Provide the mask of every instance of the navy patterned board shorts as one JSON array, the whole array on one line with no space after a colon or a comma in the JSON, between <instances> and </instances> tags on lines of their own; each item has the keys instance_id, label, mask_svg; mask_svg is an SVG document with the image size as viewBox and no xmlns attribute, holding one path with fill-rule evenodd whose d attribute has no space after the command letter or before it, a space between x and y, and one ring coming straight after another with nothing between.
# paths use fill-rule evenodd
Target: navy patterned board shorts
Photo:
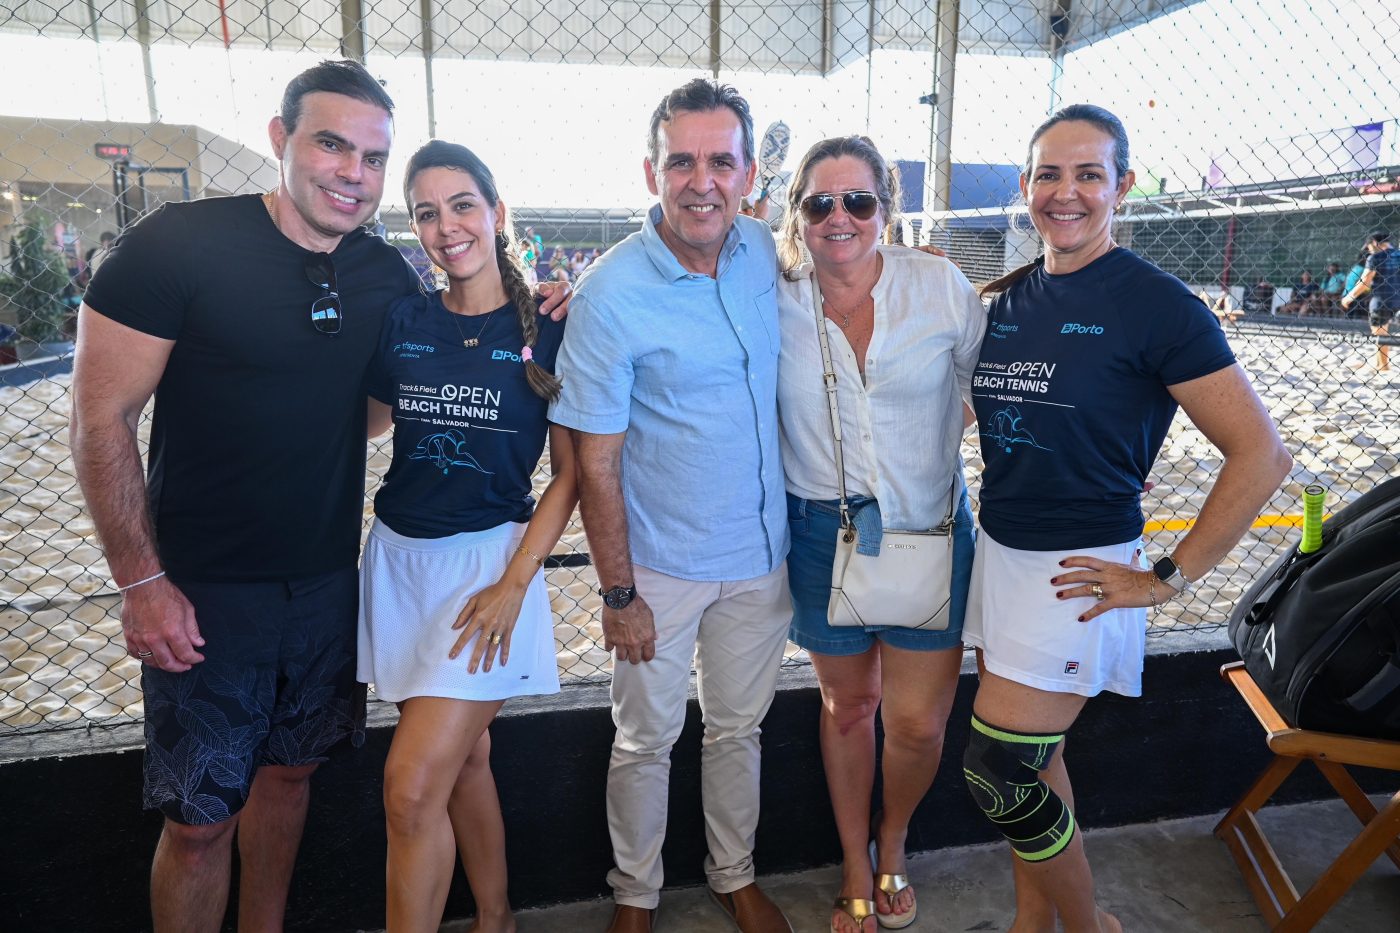
<instances>
[{"instance_id":1,"label":"navy patterned board shorts","mask_svg":"<svg viewBox=\"0 0 1400 933\"><path fill-rule=\"evenodd\" d=\"M145 699L144 805L181 824L206 825L228 820L244 807L258 765L298 766L324 761L328 750L348 735L357 747L364 739L365 687L355 681L358 574L353 568L299 580L261 583L176 583L193 605L203 639L205 660L186 672L171 673L143 665L142 682Z\"/></svg>"}]
</instances>

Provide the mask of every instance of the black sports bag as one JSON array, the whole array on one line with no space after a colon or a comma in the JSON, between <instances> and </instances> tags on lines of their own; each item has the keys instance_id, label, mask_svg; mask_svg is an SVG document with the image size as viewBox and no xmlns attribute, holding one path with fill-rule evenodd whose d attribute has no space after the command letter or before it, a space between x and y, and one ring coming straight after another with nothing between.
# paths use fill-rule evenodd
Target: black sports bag
<instances>
[{"instance_id":1,"label":"black sports bag","mask_svg":"<svg viewBox=\"0 0 1400 933\"><path fill-rule=\"evenodd\" d=\"M1249 673L1285 720L1298 728L1368 737L1400 739L1400 525L1400 480L1398 476L1378 485L1323 523L1321 549L1301 555L1295 547L1275 562L1236 607L1228 623L1231 638Z\"/></svg>"}]
</instances>

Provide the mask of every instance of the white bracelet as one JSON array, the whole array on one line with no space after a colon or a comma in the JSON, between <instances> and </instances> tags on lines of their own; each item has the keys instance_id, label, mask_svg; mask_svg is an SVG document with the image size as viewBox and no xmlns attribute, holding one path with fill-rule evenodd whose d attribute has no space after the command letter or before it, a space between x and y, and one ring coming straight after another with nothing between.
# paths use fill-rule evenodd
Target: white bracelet
<instances>
[{"instance_id":1,"label":"white bracelet","mask_svg":"<svg viewBox=\"0 0 1400 933\"><path fill-rule=\"evenodd\" d=\"M130 590L163 577L167 574L163 569L162 571L141 580L122 586L116 587L118 593L123 594Z\"/></svg>"}]
</instances>

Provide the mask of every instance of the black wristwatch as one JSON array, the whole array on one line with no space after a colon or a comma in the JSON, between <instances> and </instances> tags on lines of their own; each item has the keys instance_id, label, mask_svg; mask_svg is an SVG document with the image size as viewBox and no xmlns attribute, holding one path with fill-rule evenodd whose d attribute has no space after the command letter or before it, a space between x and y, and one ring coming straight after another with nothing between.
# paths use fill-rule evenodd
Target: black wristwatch
<instances>
[{"instance_id":1,"label":"black wristwatch","mask_svg":"<svg viewBox=\"0 0 1400 933\"><path fill-rule=\"evenodd\" d=\"M637 593L635 585L630 586L616 586L606 590L600 587L598 591L607 607L614 610L623 610L635 599Z\"/></svg>"},{"instance_id":2,"label":"black wristwatch","mask_svg":"<svg viewBox=\"0 0 1400 933\"><path fill-rule=\"evenodd\" d=\"M1185 592L1189 584L1176 563L1170 556L1165 556L1154 563L1152 570L1159 580L1178 594Z\"/></svg>"}]
</instances>

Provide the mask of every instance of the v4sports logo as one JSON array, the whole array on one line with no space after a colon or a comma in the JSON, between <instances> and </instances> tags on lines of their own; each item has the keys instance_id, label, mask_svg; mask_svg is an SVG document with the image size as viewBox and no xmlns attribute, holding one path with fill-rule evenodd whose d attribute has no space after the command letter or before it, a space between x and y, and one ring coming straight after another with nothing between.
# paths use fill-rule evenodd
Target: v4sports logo
<instances>
[{"instance_id":1,"label":"v4sports logo","mask_svg":"<svg viewBox=\"0 0 1400 933\"><path fill-rule=\"evenodd\" d=\"M1083 324L1071 322L1063 323L1060 333L1063 334L1085 335L1103 335L1104 329L1101 325L1091 324Z\"/></svg>"}]
</instances>

